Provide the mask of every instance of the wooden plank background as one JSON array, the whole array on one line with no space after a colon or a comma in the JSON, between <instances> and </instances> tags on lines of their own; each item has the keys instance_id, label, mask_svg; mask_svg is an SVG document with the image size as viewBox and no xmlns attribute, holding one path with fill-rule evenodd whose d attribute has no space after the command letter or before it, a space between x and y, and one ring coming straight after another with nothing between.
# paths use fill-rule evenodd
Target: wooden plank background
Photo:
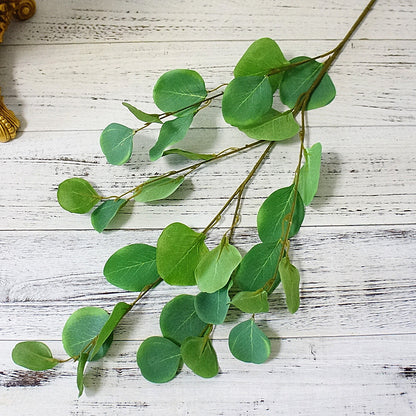
<instances>
[{"instance_id":1,"label":"wooden plank background","mask_svg":"<svg viewBox=\"0 0 416 416\"><path fill-rule=\"evenodd\" d=\"M308 143L319 141L323 144L322 177L316 199L307 210L304 225L292 244L292 257L302 275L301 308L293 317L285 310L282 291L278 289L271 298L271 312L259 317L259 323L272 341L272 358L262 365L247 365L232 358L226 342L230 327L245 317L233 310L226 324L215 331L214 341L220 360L221 373L212 380L200 379L185 368L170 384L153 385L142 378L135 362L137 347L145 337L158 334L158 315L165 302L180 293L195 293L195 289L160 286L121 322L108 356L88 367L85 395L77 399L75 365L69 364L38 374L17 367L9 356L17 341L29 339L46 341L57 356L65 356L60 340L62 328L68 316L76 309L89 305L110 309L115 302L132 298L108 284L101 274L106 259L118 248L137 241L154 245L163 226L177 220L196 228L204 228L254 164L259 149L205 166L198 174L191 175L176 194L161 204L133 204L125 208L110 230L100 235L92 230L87 215L68 214L58 206L55 193L60 182L72 176L85 177L105 195L120 193L142 182L146 177L189 164L175 156L150 164L147 154L158 133L150 127L137 138L131 161L122 167L108 166L98 144L99 132L112 121L138 127L121 103L123 99L153 112L152 87L161 73L174 68L197 69L210 89L232 78L232 68L253 40L267 36L275 38L288 58L303 54L317 55L334 47L366 5L366 0L253 1L201 1L119 0L50 2L38 0L36 15L26 22L12 22L0 47L0 84L5 101L23 123L17 140L0 146L0 415L288 415L414 415L416 411L416 333L415 240L416 232L415 117L416 3L412 0L380 0L331 70L338 96L329 107L309 112ZM275 189L290 184L297 155L295 140L278 146L252 181L245 198L241 225L234 240L243 253L258 241L255 228L256 213L263 200ZM246 144L249 139L223 122L218 102L197 117L182 147L209 152ZM212 248L231 219L227 215L206 241Z\"/></svg>"}]
</instances>

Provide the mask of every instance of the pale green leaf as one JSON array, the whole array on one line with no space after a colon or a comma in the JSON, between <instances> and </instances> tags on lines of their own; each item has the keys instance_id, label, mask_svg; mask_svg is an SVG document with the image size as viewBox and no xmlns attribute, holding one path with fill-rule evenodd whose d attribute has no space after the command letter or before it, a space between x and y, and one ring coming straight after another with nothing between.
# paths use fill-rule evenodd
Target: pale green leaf
<instances>
[{"instance_id":1,"label":"pale green leaf","mask_svg":"<svg viewBox=\"0 0 416 416\"><path fill-rule=\"evenodd\" d=\"M286 298L286 302L289 312L293 314L298 310L300 303L299 287L300 279L300 275L298 270L295 266L291 264L288 257L283 257L279 264L279 271Z\"/></svg>"},{"instance_id":2,"label":"pale green leaf","mask_svg":"<svg viewBox=\"0 0 416 416\"><path fill-rule=\"evenodd\" d=\"M126 102L121 103L139 120L146 123L160 123L161 125L162 121L160 119L158 114L152 114L146 113L138 109L132 105Z\"/></svg>"},{"instance_id":3,"label":"pale green leaf","mask_svg":"<svg viewBox=\"0 0 416 416\"><path fill-rule=\"evenodd\" d=\"M59 361L53 357L49 347L44 343L36 341L24 341L16 344L12 352L12 358L14 363L28 369L36 371L41 371L50 369L56 366Z\"/></svg>"},{"instance_id":4,"label":"pale green leaf","mask_svg":"<svg viewBox=\"0 0 416 416\"><path fill-rule=\"evenodd\" d=\"M90 210L101 198L89 182L82 178L71 178L60 183L57 193L57 198L61 207L70 212L83 214L89 212Z\"/></svg>"},{"instance_id":5,"label":"pale green leaf","mask_svg":"<svg viewBox=\"0 0 416 416\"><path fill-rule=\"evenodd\" d=\"M225 89L222 102L222 112L225 121L233 126L242 127L248 126L256 122L271 109L273 98L273 92L268 77L262 76L246 76L233 79Z\"/></svg>"},{"instance_id":6,"label":"pale green leaf","mask_svg":"<svg viewBox=\"0 0 416 416\"><path fill-rule=\"evenodd\" d=\"M166 227L158 239L156 257L157 268L161 278L170 285L196 285L194 273L197 266L201 259L209 252L204 242L206 235L202 233L197 233L185 225L180 223L173 223Z\"/></svg>"},{"instance_id":7,"label":"pale green leaf","mask_svg":"<svg viewBox=\"0 0 416 416\"><path fill-rule=\"evenodd\" d=\"M267 291L264 290L260 291L246 291L238 292L232 299L231 303L243 312L255 314L257 313L268 312L269 308L268 297Z\"/></svg>"},{"instance_id":8,"label":"pale green leaf","mask_svg":"<svg viewBox=\"0 0 416 416\"><path fill-rule=\"evenodd\" d=\"M181 353L184 363L196 374L204 378L211 378L218 374L218 365L217 356L210 339L207 337L188 337L181 346Z\"/></svg>"},{"instance_id":9,"label":"pale green leaf","mask_svg":"<svg viewBox=\"0 0 416 416\"><path fill-rule=\"evenodd\" d=\"M237 248L230 244L227 238L223 238L221 244L205 255L198 264L195 270L195 278L199 289L203 292L212 293L220 289L226 285L230 278L232 273L241 261L242 257Z\"/></svg>"},{"instance_id":10,"label":"pale green leaf","mask_svg":"<svg viewBox=\"0 0 416 416\"><path fill-rule=\"evenodd\" d=\"M176 191L183 182L184 180L184 176L179 176L175 178L165 177L157 178L153 178L145 182L139 189L135 194L134 199L139 202L148 202L165 199Z\"/></svg>"},{"instance_id":11,"label":"pale green leaf","mask_svg":"<svg viewBox=\"0 0 416 416\"><path fill-rule=\"evenodd\" d=\"M314 197L318 189L320 173L321 161L322 147L320 143L316 143L310 148L305 148L304 152L305 162L300 170L299 175L298 191L302 199L305 206L309 205Z\"/></svg>"},{"instance_id":12,"label":"pale green leaf","mask_svg":"<svg viewBox=\"0 0 416 416\"><path fill-rule=\"evenodd\" d=\"M100 139L100 146L108 162L113 165L121 165L127 162L131 157L133 146L133 137L135 133L133 129L117 123L112 123L103 130Z\"/></svg>"},{"instance_id":13,"label":"pale green leaf","mask_svg":"<svg viewBox=\"0 0 416 416\"><path fill-rule=\"evenodd\" d=\"M243 132L249 137L260 140L275 141L282 141L291 138L297 134L299 130L299 126L293 116L291 111L281 113L273 109L272 109L254 124L240 129Z\"/></svg>"},{"instance_id":14,"label":"pale green leaf","mask_svg":"<svg viewBox=\"0 0 416 416\"><path fill-rule=\"evenodd\" d=\"M163 156L174 154L180 155L188 159L193 160L210 160L212 159L217 155L213 154L206 154L196 153L180 149L177 149L173 148L175 149L170 149L166 150L163 152Z\"/></svg>"},{"instance_id":15,"label":"pale green leaf","mask_svg":"<svg viewBox=\"0 0 416 416\"><path fill-rule=\"evenodd\" d=\"M84 372L85 368L88 358L88 353L82 353L79 358L78 360L77 373L77 378L78 396L79 398L82 394L84 389Z\"/></svg>"}]
</instances>

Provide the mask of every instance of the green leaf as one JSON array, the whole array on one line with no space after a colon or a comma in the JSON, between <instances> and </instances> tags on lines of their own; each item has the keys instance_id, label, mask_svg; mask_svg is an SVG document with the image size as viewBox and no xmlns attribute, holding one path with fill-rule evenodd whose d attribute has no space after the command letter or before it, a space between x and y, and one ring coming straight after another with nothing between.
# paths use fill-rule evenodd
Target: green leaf
<instances>
[{"instance_id":1,"label":"green leaf","mask_svg":"<svg viewBox=\"0 0 416 416\"><path fill-rule=\"evenodd\" d=\"M116 215L121 208L128 202L124 199L119 199L117 200L106 200L92 212L91 217L91 221L93 228L97 231L101 233L108 225Z\"/></svg>"},{"instance_id":2,"label":"green leaf","mask_svg":"<svg viewBox=\"0 0 416 416\"><path fill-rule=\"evenodd\" d=\"M112 123L104 129L100 138L100 146L108 162L113 165L121 165L125 163L130 159L133 147L133 137L135 133L133 129L117 123Z\"/></svg>"},{"instance_id":3,"label":"green leaf","mask_svg":"<svg viewBox=\"0 0 416 416\"><path fill-rule=\"evenodd\" d=\"M150 160L154 161L158 159L162 156L164 151L167 147L172 145L180 141L185 137L188 130L193 120L193 114L183 117L179 117L168 121L163 124L160 130L159 136L157 141L155 145L151 148L149 152Z\"/></svg>"},{"instance_id":4,"label":"green leaf","mask_svg":"<svg viewBox=\"0 0 416 416\"><path fill-rule=\"evenodd\" d=\"M262 291L246 291L238 292L232 299L231 303L243 312L255 314L256 313L269 312L268 293L263 289Z\"/></svg>"},{"instance_id":5,"label":"green leaf","mask_svg":"<svg viewBox=\"0 0 416 416\"><path fill-rule=\"evenodd\" d=\"M173 223L166 227L161 234L157 242L156 261L159 274L162 279L169 284L183 286L196 284L194 273L197 266L200 261L209 251L204 242L206 235L202 233L198 233L181 223Z\"/></svg>"},{"instance_id":6,"label":"green leaf","mask_svg":"<svg viewBox=\"0 0 416 416\"><path fill-rule=\"evenodd\" d=\"M57 198L59 203L62 208L70 212L83 214L89 212L90 210L101 198L89 182L82 178L71 178L60 183L57 193Z\"/></svg>"},{"instance_id":7,"label":"green leaf","mask_svg":"<svg viewBox=\"0 0 416 416\"><path fill-rule=\"evenodd\" d=\"M313 84L323 66L324 65L314 60L308 62L285 71L280 87L280 98L282 102L290 108L294 107L300 95L306 92ZM335 98L336 92L334 84L328 74L325 74L319 84L311 95L307 105L307 110L319 108L327 105ZM294 63L300 62L311 59L307 57L302 56L293 59L289 62Z\"/></svg>"},{"instance_id":8,"label":"green leaf","mask_svg":"<svg viewBox=\"0 0 416 416\"><path fill-rule=\"evenodd\" d=\"M211 378L218 374L218 365L217 356L210 339L207 337L188 337L181 346L181 353L184 363L196 374L204 378Z\"/></svg>"},{"instance_id":9,"label":"green leaf","mask_svg":"<svg viewBox=\"0 0 416 416\"><path fill-rule=\"evenodd\" d=\"M261 75L267 75L273 69L279 68L290 63L285 58L278 45L275 41L269 38L261 38L252 43L237 64L234 70L234 77ZM275 91L279 86L283 76L283 72L270 76L270 83Z\"/></svg>"},{"instance_id":10,"label":"green leaf","mask_svg":"<svg viewBox=\"0 0 416 416\"><path fill-rule=\"evenodd\" d=\"M263 288L270 279L273 278L276 271L281 249L281 245L278 243L261 243L252 247L249 251L243 258L234 276L234 281L242 291L255 291ZM280 275L277 273L274 284L271 291L280 283Z\"/></svg>"},{"instance_id":11,"label":"green leaf","mask_svg":"<svg viewBox=\"0 0 416 416\"><path fill-rule=\"evenodd\" d=\"M171 340L180 345L188 336L199 336L206 326L206 323L199 318L196 312L194 302L194 296L184 294L175 297L164 306L160 316L160 326L163 336Z\"/></svg>"},{"instance_id":12,"label":"green leaf","mask_svg":"<svg viewBox=\"0 0 416 416\"><path fill-rule=\"evenodd\" d=\"M42 342L34 341L26 341L16 344L12 352L12 358L15 364L34 371L41 371L50 369L56 366L59 362L57 359L53 358L52 354L48 346Z\"/></svg>"},{"instance_id":13,"label":"green leaf","mask_svg":"<svg viewBox=\"0 0 416 416\"><path fill-rule=\"evenodd\" d=\"M216 154L206 154L196 153L180 149L179 149L173 148L175 149L170 149L166 150L163 152L163 156L168 156L166 155L175 154L180 155L188 159L193 160L210 160L216 157Z\"/></svg>"},{"instance_id":14,"label":"green leaf","mask_svg":"<svg viewBox=\"0 0 416 416\"><path fill-rule=\"evenodd\" d=\"M273 91L267 76L245 76L233 79L225 89L222 102L222 112L225 121L233 126L242 127L248 126L256 122L271 109L273 98Z\"/></svg>"},{"instance_id":15,"label":"green leaf","mask_svg":"<svg viewBox=\"0 0 416 416\"><path fill-rule=\"evenodd\" d=\"M107 340L112 334L114 330L117 326L123 317L131 310L132 306L124 302L120 302L115 305L111 314L107 321L102 328L98 335L96 342L92 351L89 358L93 359L95 355L99 352L101 348Z\"/></svg>"},{"instance_id":16,"label":"green leaf","mask_svg":"<svg viewBox=\"0 0 416 416\"><path fill-rule=\"evenodd\" d=\"M62 342L65 350L70 357L78 357L83 352L85 348L100 332L109 318L109 314L103 309L96 307L84 307L74 312L68 319L63 329L62 336ZM93 360L97 360L103 357L106 353L112 341L112 336L110 336L101 348L99 352L94 356ZM89 360L92 360L91 355L89 355Z\"/></svg>"},{"instance_id":17,"label":"green leaf","mask_svg":"<svg viewBox=\"0 0 416 416\"><path fill-rule=\"evenodd\" d=\"M298 191L302 199L305 206L309 205L314 197L318 189L320 173L321 161L322 147L320 143L316 143L310 148L305 148L304 152L305 162L300 170L299 175Z\"/></svg>"},{"instance_id":18,"label":"green leaf","mask_svg":"<svg viewBox=\"0 0 416 416\"><path fill-rule=\"evenodd\" d=\"M220 289L213 293L200 292L194 299L196 312L199 318L206 323L217 325L223 323L226 317L229 307L230 302L230 298L228 294L230 288L232 284L230 284Z\"/></svg>"},{"instance_id":19,"label":"green leaf","mask_svg":"<svg viewBox=\"0 0 416 416\"><path fill-rule=\"evenodd\" d=\"M174 378L178 371L181 359L180 347L171 341L163 337L153 336L154 337L147 338L140 346L137 353L137 363L144 378L154 383L164 383L169 381Z\"/></svg>"},{"instance_id":20,"label":"green leaf","mask_svg":"<svg viewBox=\"0 0 416 416\"><path fill-rule=\"evenodd\" d=\"M134 199L139 202L149 202L164 199L174 193L184 181L184 176L179 176L175 178L165 177L157 178L153 178L145 182L135 194Z\"/></svg>"},{"instance_id":21,"label":"green leaf","mask_svg":"<svg viewBox=\"0 0 416 416\"><path fill-rule=\"evenodd\" d=\"M79 358L78 360L77 373L77 378L78 396L79 398L82 394L84 389L84 372L85 368L88 358L88 353L82 353Z\"/></svg>"},{"instance_id":22,"label":"green leaf","mask_svg":"<svg viewBox=\"0 0 416 416\"><path fill-rule=\"evenodd\" d=\"M107 261L104 267L103 273L109 283L115 286L125 290L138 292L144 289L148 285L154 282L159 276L156 265L156 248L145 244L131 244L116 251Z\"/></svg>"},{"instance_id":23,"label":"green leaf","mask_svg":"<svg viewBox=\"0 0 416 416\"><path fill-rule=\"evenodd\" d=\"M298 310L300 303L299 289L300 277L299 272L295 266L291 264L288 257L283 257L279 264L279 271L286 298L286 302L289 312L293 314Z\"/></svg>"},{"instance_id":24,"label":"green leaf","mask_svg":"<svg viewBox=\"0 0 416 416\"><path fill-rule=\"evenodd\" d=\"M267 113L258 121L254 124L244 128L240 128L241 131L245 133L248 137L260 140L277 141L285 140L291 138L297 134L299 130L299 126L293 116L291 111L281 113L273 109L272 109Z\"/></svg>"},{"instance_id":25,"label":"green leaf","mask_svg":"<svg viewBox=\"0 0 416 416\"><path fill-rule=\"evenodd\" d=\"M257 226L260 239L264 242L276 242L285 236L288 223L288 217L291 212L295 198L296 200L292 222L289 234L289 238L296 234L300 228L304 218L304 205L293 184L291 186L279 189L271 194L263 203L259 210L257 218Z\"/></svg>"},{"instance_id":26,"label":"green leaf","mask_svg":"<svg viewBox=\"0 0 416 416\"><path fill-rule=\"evenodd\" d=\"M165 112L175 112L198 103L204 100L207 94L203 78L195 71L184 69L176 69L167 72L160 77L156 83L153 92L153 99L158 108Z\"/></svg>"},{"instance_id":27,"label":"green leaf","mask_svg":"<svg viewBox=\"0 0 416 416\"><path fill-rule=\"evenodd\" d=\"M232 329L229 335L229 348L234 357L244 362L249 362L259 364L264 362L268 359L271 350L270 341L267 337L256 324L252 318L239 324Z\"/></svg>"},{"instance_id":28,"label":"green leaf","mask_svg":"<svg viewBox=\"0 0 416 416\"><path fill-rule=\"evenodd\" d=\"M121 103L139 120L146 123L160 123L161 125L162 121L160 119L158 114L152 114L146 113L138 109L132 105L126 102Z\"/></svg>"},{"instance_id":29,"label":"green leaf","mask_svg":"<svg viewBox=\"0 0 416 416\"><path fill-rule=\"evenodd\" d=\"M242 257L237 248L233 246L229 243L228 238L224 237L219 245L202 257L195 270L195 277L198 287L202 292L213 293L225 286L229 280L232 273L241 261Z\"/></svg>"}]
</instances>

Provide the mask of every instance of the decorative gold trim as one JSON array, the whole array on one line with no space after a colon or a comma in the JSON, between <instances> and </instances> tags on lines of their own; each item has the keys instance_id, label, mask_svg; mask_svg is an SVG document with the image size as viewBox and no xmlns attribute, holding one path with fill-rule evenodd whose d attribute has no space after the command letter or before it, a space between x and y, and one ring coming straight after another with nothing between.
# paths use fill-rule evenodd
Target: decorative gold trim
<instances>
[{"instance_id":1,"label":"decorative gold trim","mask_svg":"<svg viewBox=\"0 0 416 416\"><path fill-rule=\"evenodd\" d=\"M17 20L26 20L33 16L36 10L36 4L34 0L16 0L12 1L8 0L0 0L0 43L2 42L4 33L7 29L13 15ZM13 112L7 108L3 101L3 98L0 93L0 142L6 142L16 137L16 132L20 125L19 121Z\"/></svg>"}]
</instances>

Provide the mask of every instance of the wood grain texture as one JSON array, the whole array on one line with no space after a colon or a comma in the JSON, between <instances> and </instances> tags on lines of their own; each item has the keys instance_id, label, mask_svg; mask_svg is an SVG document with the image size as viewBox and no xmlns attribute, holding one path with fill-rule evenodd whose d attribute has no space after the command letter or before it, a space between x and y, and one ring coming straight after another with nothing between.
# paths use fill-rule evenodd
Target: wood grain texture
<instances>
[{"instance_id":1,"label":"wood grain texture","mask_svg":"<svg viewBox=\"0 0 416 416\"><path fill-rule=\"evenodd\" d=\"M128 101L146 111L153 111L152 88L159 75L172 68L192 68L201 73L210 89L231 79L234 66L251 42L265 35L277 40L288 58L309 53L313 56L335 47L368 1L364 0L257 1L187 1L179 2L119 0L50 2L37 0L37 13L29 22L11 24L0 50L0 84L7 104L23 122L19 138L0 148L0 415L225 415L329 415L414 415L416 411L416 325L415 248L416 226L415 123L416 3L411 0L380 0L330 71L338 92L333 104L309 113L308 145L320 141L323 147L322 177L316 199L307 210L304 226L291 244L291 257L302 275L301 308L294 316L287 313L280 287L271 298L271 312L257 316L258 323L272 341L272 357L263 366L247 365L232 358L226 342L230 328L247 317L233 309L224 326L215 329L214 340L221 366L220 375L208 381L195 376L186 368L171 384L155 385L144 381L134 359L139 343L150 335L159 335L158 318L163 305L178 293L195 293L196 288L173 288L162 284L121 321L108 356L88 368L85 396L77 400L75 365L70 364L39 374L18 368L9 357L15 342L30 339L46 341L57 356L65 357L60 340L63 325L72 311L85 306L99 306L109 311L118 300L130 301L136 296L108 285L101 272L106 260L118 248L137 242L155 245L163 226L177 220L199 229L205 227L255 163L260 148L204 167L198 175L192 175L175 194L160 204L133 204L126 207L109 231L99 234L91 230L89 216L66 213L57 205L56 192L59 182L73 176L87 178L103 195L118 194L157 174L189 164L174 155L151 164L146 153L158 136L153 126L136 138L132 160L123 167L108 166L97 142L102 129L112 121L138 127L136 122L120 102ZM279 144L247 189L241 224L234 241L243 254L259 241L255 230L257 208L273 190L291 183L299 146L295 140ZM251 140L222 121L219 101L198 115L182 147L193 151L216 152L231 146L242 146ZM213 248L231 221L227 214L207 239L208 246Z\"/></svg>"}]
</instances>

